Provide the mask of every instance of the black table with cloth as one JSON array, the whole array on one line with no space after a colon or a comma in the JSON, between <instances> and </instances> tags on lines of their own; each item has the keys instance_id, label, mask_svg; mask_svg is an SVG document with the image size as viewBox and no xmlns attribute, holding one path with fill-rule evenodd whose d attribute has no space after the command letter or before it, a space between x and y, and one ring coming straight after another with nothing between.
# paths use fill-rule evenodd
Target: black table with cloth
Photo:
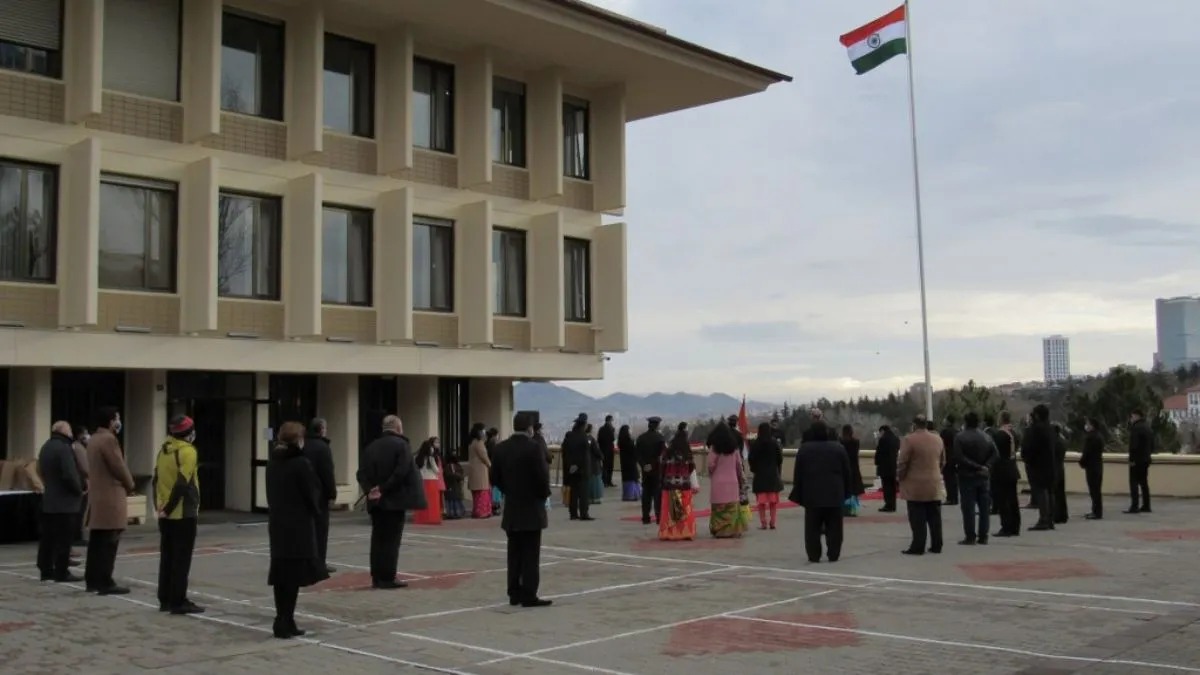
<instances>
[{"instance_id":1,"label":"black table with cloth","mask_svg":"<svg viewBox=\"0 0 1200 675\"><path fill-rule=\"evenodd\" d=\"M41 495L31 491L0 491L0 544L36 542L39 537L39 523L41 503Z\"/></svg>"}]
</instances>

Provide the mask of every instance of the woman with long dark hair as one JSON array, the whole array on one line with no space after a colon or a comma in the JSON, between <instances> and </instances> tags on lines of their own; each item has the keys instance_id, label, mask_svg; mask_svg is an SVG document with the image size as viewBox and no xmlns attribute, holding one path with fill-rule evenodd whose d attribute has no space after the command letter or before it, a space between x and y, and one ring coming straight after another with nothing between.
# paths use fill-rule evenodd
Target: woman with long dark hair
<instances>
[{"instance_id":1,"label":"woman with long dark hair","mask_svg":"<svg viewBox=\"0 0 1200 675\"><path fill-rule=\"evenodd\" d=\"M481 423L475 423L470 432L469 454L467 472L467 484L472 496L472 518L490 518L493 513L492 495L490 478L491 462L485 443L485 436L486 426Z\"/></svg>"},{"instance_id":2,"label":"woman with long dark hair","mask_svg":"<svg viewBox=\"0 0 1200 675\"><path fill-rule=\"evenodd\" d=\"M427 504L425 509L415 512L413 523L418 524L441 524L442 518L441 485L441 466L439 462L440 448L440 443L437 437L431 437L423 442L419 448L415 458L415 462L421 476Z\"/></svg>"},{"instance_id":3,"label":"woman with long dark hair","mask_svg":"<svg viewBox=\"0 0 1200 675\"><path fill-rule=\"evenodd\" d=\"M711 501L710 532L715 538L730 538L739 537L747 530L748 523L742 514L742 489L745 477L736 437L726 422L721 420L708 439L710 448L707 459L707 468L712 482L710 497Z\"/></svg>"},{"instance_id":4,"label":"woman with long dark hair","mask_svg":"<svg viewBox=\"0 0 1200 675\"><path fill-rule=\"evenodd\" d=\"M641 497L640 475L636 453L636 445L630 429L629 425L622 425L619 430L617 440L617 447L620 465L620 470L622 485L622 501L631 502L639 502Z\"/></svg>"},{"instance_id":5,"label":"woman with long dark hair","mask_svg":"<svg viewBox=\"0 0 1200 675\"><path fill-rule=\"evenodd\" d=\"M274 637L286 640L307 633L296 625L294 616L300 588L310 586L329 578L324 561L318 556L316 522L321 510L320 500L321 488L316 472L302 452L306 427L297 422L287 422L281 427L266 469L266 494L269 505L268 528L270 551L269 585L273 586L276 612L273 628Z\"/></svg>"},{"instance_id":6,"label":"woman with long dark hair","mask_svg":"<svg viewBox=\"0 0 1200 675\"><path fill-rule=\"evenodd\" d=\"M662 456L660 474L662 507L658 536L660 540L668 541L693 540L696 534L695 517L692 507L693 497L693 487L691 479L695 466L692 456L687 422L681 422Z\"/></svg>"},{"instance_id":7,"label":"woman with long dark hair","mask_svg":"<svg viewBox=\"0 0 1200 675\"><path fill-rule=\"evenodd\" d=\"M848 455L851 473L851 496L846 500L845 515L852 517L857 517L860 506L860 496L864 493L864 489L859 459L861 445L851 425L847 424L842 427L839 440Z\"/></svg>"},{"instance_id":8,"label":"woman with long dark hair","mask_svg":"<svg viewBox=\"0 0 1200 675\"><path fill-rule=\"evenodd\" d=\"M757 436L750 449L748 463L753 476L752 489L755 494L760 517L760 529L776 529L778 503L783 484L781 476L783 459L782 448L772 432L770 424L764 422L758 426Z\"/></svg>"}]
</instances>

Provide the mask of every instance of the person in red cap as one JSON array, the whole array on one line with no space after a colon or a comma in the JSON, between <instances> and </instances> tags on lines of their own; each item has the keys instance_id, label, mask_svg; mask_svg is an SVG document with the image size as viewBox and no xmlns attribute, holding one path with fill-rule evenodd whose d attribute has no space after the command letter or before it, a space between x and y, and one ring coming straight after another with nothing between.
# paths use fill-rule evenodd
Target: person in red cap
<instances>
[{"instance_id":1,"label":"person in red cap","mask_svg":"<svg viewBox=\"0 0 1200 675\"><path fill-rule=\"evenodd\" d=\"M205 610L187 599L188 581L196 537L199 505L198 456L194 443L196 436L194 421L189 416L180 415L172 418L168 426L169 434L157 455L154 479L156 508L160 533L160 560L158 582L158 598L161 610L178 615L200 613Z\"/></svg>"}]
</instances>

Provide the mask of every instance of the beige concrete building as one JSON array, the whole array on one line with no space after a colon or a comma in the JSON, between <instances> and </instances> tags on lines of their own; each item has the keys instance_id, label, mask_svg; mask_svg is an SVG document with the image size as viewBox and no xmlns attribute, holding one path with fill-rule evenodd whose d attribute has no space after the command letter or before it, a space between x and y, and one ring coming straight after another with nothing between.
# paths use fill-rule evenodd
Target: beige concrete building
<instances>
[{"instance_id":1,"label":"beige concrete building","mask_svg":"<svg viewBox=\"0 0 1200 675\"><path fill-rule=\"evenodd\" d=\"M513 409L513 381L602 378L605 354L627 349L626 224L616 221L625 205L625 125L629 122L762 91L787 77L680 40L663 31L571 0L0 0L0 399L0 447L10 459L33 455L56 418L84 424L97 404L118 405L126 421L123 439L133 473L148 476L169 415L186 412L198 420L204 508L264 508L263 475L271 430L287 419L328 418L343 499L352 500L359 447L377 434L382 415L398 411L414 441L436 434L455 447L474 420L505 429Z\"/></svg>"}]
</instances>

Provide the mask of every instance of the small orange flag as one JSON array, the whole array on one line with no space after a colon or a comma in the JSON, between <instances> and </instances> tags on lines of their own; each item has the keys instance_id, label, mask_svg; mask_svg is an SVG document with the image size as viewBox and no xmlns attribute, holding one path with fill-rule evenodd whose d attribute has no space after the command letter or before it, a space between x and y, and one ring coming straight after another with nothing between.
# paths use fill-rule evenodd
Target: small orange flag
<instances>
[{"instance_id":1,"label":"small orange flag","mask_svg":"<svg viewBox=\"0 0 1200 675\"><path fill-rule=\"evenodd\" d=\"M743 436L744 438L748 436L749 430L749 426L748 417L746 409L746 400L744 394L738 416L737 426L739 431Z\"/></svg>"}]
</instances>

